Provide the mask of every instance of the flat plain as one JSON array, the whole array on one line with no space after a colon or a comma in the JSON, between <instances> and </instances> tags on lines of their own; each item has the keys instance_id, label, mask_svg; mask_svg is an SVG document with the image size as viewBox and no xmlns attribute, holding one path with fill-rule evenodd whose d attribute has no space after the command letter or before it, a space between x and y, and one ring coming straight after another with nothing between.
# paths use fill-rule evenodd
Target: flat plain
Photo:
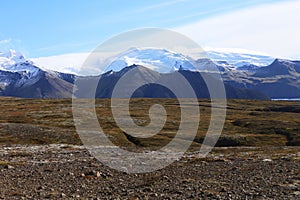
<instances>
[{"instance_id":1,"label":"flat plain","mask_svg":"<svg viewBox=\"0 0 300 200\"><path fill-rule=\"evenodd\" d=\"M114 170L109 168L91 156L82 144L75 128L72 113L72 99L35 99L1 98L0 137L0 168L1 184L0 197L6 199L66 198L91 199L97 198L104 199L155 199L159 198L166 199L184 198L199 199L298 199L300 194L300 102L294 101L266 101L244 100L228 100L226 110L227 114L223 131L216 146L208 156L204 158L198 156L198 152L205 136L211 116L211 108L210 101L206 99L199 99L200 111L200 122L197 134L189 150L183 157L164 169L144 174L130 174ZM117 126L111 112L109 99L97 99L95 105L99 122L107 135L114 144L131 151L156 150L167 144L173 139L180 124L180 108L177 99L131 99L130 104L130 113L135 122L141 126L146 125L150 122L148 112L150 106L156 103L163 105L167 112L167 120L163 129L155 136L143 139L130 136ZM195 120L197 116L190 116L190 120Z\"/></svg>"}]
</instances>

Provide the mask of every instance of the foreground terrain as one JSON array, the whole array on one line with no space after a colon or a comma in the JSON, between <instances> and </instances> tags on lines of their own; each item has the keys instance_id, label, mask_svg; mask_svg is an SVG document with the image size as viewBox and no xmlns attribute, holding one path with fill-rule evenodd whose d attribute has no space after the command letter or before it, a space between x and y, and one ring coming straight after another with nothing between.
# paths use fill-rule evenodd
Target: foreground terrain
<instances>
[{"instance_id":1,"label":"foreground terrain","mask_svg":"<svg viewBox=\"0 0 300 200\"><path fill-rule=\"evenodd\" d=\"M300 147L293 147L261 148L257 147L249 148L217 148L205 158L199 158L197 152L186 154L182 159L163 169L155 172L143 174L128 174L111 169L103 165L92 157L88 153L82 146L60 145L18 146L2 147L0 151L0 182L1 186L0 198L7 199L42 199L47 198L56 199L60 198L69 199L183 199L189 198L194 199L300 199Z\"/></svg>"},{"instance_id":2,"label":"foreground terrain","mask_svg":"<svg viewBox=\"0 0 300 200\"><path fill-rule=\"evenodd\" d=\"M89 154L81 144L79 137L76 132L72 116L72 103L70 99L31 99L1 98L0 135L0 198L7 199L42 199L46 198L83 199L105 198L110 199L224 199L300 199L300 102L238 100L228 100L227 113L224 129L216 146L210 154L204 158L200 157L198 152L208 127L211 115L210 102L204 99L199 100L201 114L201 118L198 132L189 150L183 158L163 169L154 172L143 174L130 174L111 169L103 165ZM147 115L149 107L155 103L160 103L167 109L167 121L163 129L155 137L142 139L130 137L116 126L109 107L110 101L106 99L100 99L96 101L97 117L103 129L114 144L133 151L148 150L155 150L170 142L175 135L180 123L180 112L179 105L176 99L133 99L130 106L131 115L136 123L143 126L150 122ZM190 116L190 120L194 120L197 116Z\"/></svg>"}]
</instances>

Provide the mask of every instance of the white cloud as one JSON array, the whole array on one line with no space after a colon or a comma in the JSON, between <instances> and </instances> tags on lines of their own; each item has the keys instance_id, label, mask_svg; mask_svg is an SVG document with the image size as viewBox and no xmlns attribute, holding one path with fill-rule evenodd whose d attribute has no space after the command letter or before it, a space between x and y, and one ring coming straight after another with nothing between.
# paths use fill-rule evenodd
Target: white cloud
<instances>
[{"instance_id":1,"label":"white cloud","mask_svg":"<svg viewBox=\"0 0 300 200\"><path fill-rule=\"evenodd\" d=\"M220 47L251 49L258 51L265 52L276 57L294 58L299 59L300 57L300 11L300 0L295 1L286 1L278 3L266 4L216 16L183 26L175 28L175 30L184 34L194 40L198 42L201 46Z\"/></svg>"},{"instance_id":2,"label":"white cloud","mask_svg":"<svg viewBox=\"0 0 300 200\"><path fill-rule=\"evenodd\" d=\"M110 62L109 58L114 54L110 52L90 52L88 53L74 53L58 55L53 56L33 58L29 59L34 62L37 66L43 69L56 71L66 73L70 73L80 75L99 75L104 71L106 66L106 62ZM108 60L104 59L107 58Z\"/></svg>"},{"instance_id":3,"label":"white cloud","mask_svg":"<svg viewBox=\"0 0 300 200\"><path fill-rule=\"evenodd\" d=\"M45 57L33 58L29 60L31 60L40 67L44 69L46 69L67 73L71 73L76 74L80 71L81 67L88 56L90 54L86 53L75 53L71 54L67 54L59 55Z\"/></svg>"},{"instance_id":4,"label":"white cloud","mask_svg":"<svg viewBox=\"0 0 300 200\"><path fill-rule=\"evenodd\" d=\"M3 39L5 40L0 40L0 44L7 44L11 42L11 39Z\"/></svg>"}]
</instances>

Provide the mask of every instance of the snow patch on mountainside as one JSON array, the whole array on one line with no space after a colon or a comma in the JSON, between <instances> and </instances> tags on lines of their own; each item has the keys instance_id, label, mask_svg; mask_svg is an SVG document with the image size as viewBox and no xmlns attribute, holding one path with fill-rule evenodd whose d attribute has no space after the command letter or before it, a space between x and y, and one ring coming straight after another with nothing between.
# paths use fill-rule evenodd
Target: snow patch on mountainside
<instances>
[{"instance_id":1,"label":"snow patch on mountainside","mask_svg":"<svg viewBox=\"0 0 300 200\"><path fill-rule=\"evenodd\" d=\"M237 68L248 66L253 66L262 67L270 65L275 59L275 58L267 54L260 52L253 51L244 49L228 48L211 48L207 47L209 48L205 48L209 58L218 63L225 61L229 64Z\"/></svg>"},{"instance_id":2,"label":"snow patch on mountainside","mask_svg":"<svg viewBox=\"0 0 300 200\"><path fill-rule=\"evenodd\" d=\"M190 63L188 58L181 54L172 52L165 49L155 48L131 48L126 52L119 56L116 60L111 63L105 71L106 72L111 71L109 70L115 71L119 71L127 66L136 65L141 65L150 69L157 71L161 73L167 73L172 71L181 69L193 71L197 69Z\"/></svg>"}]
</instances>

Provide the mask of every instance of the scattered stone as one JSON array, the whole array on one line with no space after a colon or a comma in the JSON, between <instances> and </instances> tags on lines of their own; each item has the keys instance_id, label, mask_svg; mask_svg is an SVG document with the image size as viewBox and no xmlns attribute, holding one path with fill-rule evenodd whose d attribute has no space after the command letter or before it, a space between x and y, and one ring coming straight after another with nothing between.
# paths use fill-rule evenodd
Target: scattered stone
<instances>
[{"instance_id":1,"label":"scattered stone","mask_svg":"<svg viewBox=\"0 0 300 200\"><path fill-rule=\"evenodd\" d=\"M74 176L74 173L70 172L69 173L70 176Z\"/></svg>"},{"instance_id":2,"label":"scattered stone","mask_svg":"<svg viewBox=\"0 0 300 200\"><path fill-rule=\"evenodd\" d=\"M40 186L36 189L39 190L43 190L45 188L42 186Z\"/></svg>"},{"instance_id":3,"label":"scattered stone","mask_svg":"<svg viewBox=\"0 0 300 200\"><path fill-rule=\"evenodd\" d=\"M272 159L263 159L263 162L272 162Z\"/></svg>"},{"instance_id":4,"label":"scattered stone","mask_svg":"<svg viewBox=\"0 0 300 200\"><path fill-rule=\"evenodd\" d=\"M101 172L96 172L96 177L99 177L103 174Z\"/></svg>"},{"instance_id":5,"label":"scattered stone","mask_svg":"<svg viewBox=\"0 0 300 200\"><path fill-rule=\"evenodd\" d=\"M298 154L289 154L290 159L275 159L271 161L277 164L266 164L265 159L274 157L257 154L254 149L243 155L239 153L238 149L235 149L235 156L223 154L219 156L213 152L207 158L207 163L203 164L203 159L182 159L160 170L145 174L126 174L109 168L98 161L89 157L89 153L85 150L58 148L40 145L39 147L30 146L26 147L20 146L23 152L30 151L35 157L12 157L7 149L0 151L1 160L6 164L0 167L1 180L0 199L38 199L61 199L94 199L98 197L106 199L129 199L133 197L141 199L259 199L299 199L299 173L300 163L293 158ZM25 164L19 165L13 170L7 170L9 162L19 162ZM299 147L294 147L290 151L299 151ZM230 162L220 162L220 159L224 160L228 159ZM48 173L46 169L51 169L52 173ZM72 152L74 159L69 158ZM86 178L75 178L74 174L79 177ZM219 158L214 161L214 157Z\"/></svg>"},{"instance_id":6,"label":"scattered stone","mask_svg":"<svg viewBox=\"0 0 300 200\"><path fill-rule=\"evenodd\" d=\"M6 168L9 169L15 169L15 167L11 165L6 165Z\"/></svg>"},{"instance_id":7,"label":"scattered stone","mask_svg":"<svg viewBox=\"0 0 300 200\"><path fill-rule=\"evenodd\" d=\"M300 196L300 191L297 191L293 192L293 195L298 196Z\"/></svg>"}]
</instances>

